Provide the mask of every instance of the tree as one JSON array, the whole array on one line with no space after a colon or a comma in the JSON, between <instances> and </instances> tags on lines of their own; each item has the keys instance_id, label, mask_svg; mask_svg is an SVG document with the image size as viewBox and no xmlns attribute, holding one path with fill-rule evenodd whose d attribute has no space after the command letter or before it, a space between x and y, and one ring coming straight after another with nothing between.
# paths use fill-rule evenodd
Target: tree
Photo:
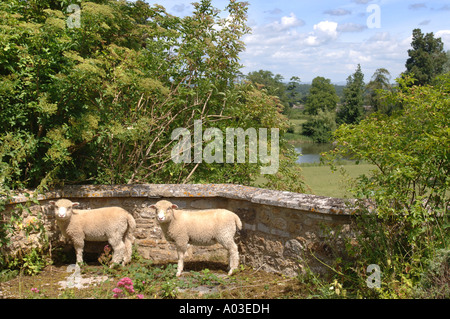
<instances>
[{"instance_id":1,"label":"tree","mask_svg":"<svg viewBox=\"0 0 450 319\"><path fill-rule=\"evenodd\" d=\"M449 49L446 53L446 61L443 67L443 73L449 73L450 71L450 51Z\"/></svg>"},{"instance_id":2,"label":"tree","mask_svg":"<svg viewBox=\"0 0 450 319\"><path fill-rule=\"evenodd\" d=\"M178 128L193 129L194 120L202 120L204 129L215 126L225 132L226 127L256 128L280 128L281 133L287 128L287 119L282 116L278 99L252 85L235 81L240 74L239 54L245 47L241 37L250 31L246 24L247 4L231 0L226 8L227 18L220 18L220 11L212 6L209 0L195 2L193 15L182 18L169 15L161 5L151 6L143 1L122 1L104 0L79 2L82 12L80 26L67 28L66 1L26 1L8 0L0 2L0 149L0 194L4 194L8 189L43 188L69 183L96 183L100 184L143 183L220 182L249 184L257 177L261 163L230 164L226 163L174 163L171 159L171 150L177 141L171 139L171 133Z\"/></svg>"},{"instance_id":3,"label":"tree","mask_svg":"<svg viewBox=\"0 0 450 319\"><path fill-rule=\"evenodd\" d=\"M364 92L365 88L364 79L364 75L361 70L361 66L358 64L357 68L354 74L347 78L347 84L343 92L343 104L340 108L337 113L337 118L336 122L339 124L352 124L357 123L361 120L364 113L363 104L364 106Z\"/></svg>"},{"instance_id":4,"label":"tree","mask_svg":"<svg viewBox=\"0 0 450 319\"><path fill-rule=\"evenodd\" d=\"M366 85L367 97L367 103L373 107L374 112L381 112L388 113L388 108L383 101L381 91L387 91L391 90L391 86L390 82L391 76L388 70L384 68L380 68L375 71L372 77L370 82Z\"/></svg>"},{"instance_id":5,"label":"tree","mask_svg":"<svg viewBox=\"0 0 450 319\"><path fill-rule=\"evenodd\" d=\"M329 143L332 138L332 134L336 128L336 112L325 111L319 110L317 115L313 115L307 122L303 124L303 134L312 138L315 143Z\"/></svg>"},{"instance_id":6,"label":"tree","mask_svg":"<svg viewBox=\"0 0 450 319\"><path fill-rule=\"evenodd\" d=\"M422 33L421 29L414 29L412 43L411 42L412 49L408 50L409 57L406 62L406 74L413 76L416 80L415 84L420 85L430 84L434 77L435 77L443 72L443 67L447 60L447 58L444 50L444 46L441 38L435 38L432 32L425 35Z\"/></svg>"},{"instance_id":7,"label":"tree","mask_svg":"<svg viewBox=\"0 0 450 319\"><path fill-rule=\"evenodd\" d=\"M283 82L283 77L279 74L274 75L271 71L265 70L260 70L258 71L250 72L247 76L247 80L251 81L254 84L261 87L261 88L266 90L269 95L278 97L281 104L286 108L289 106L288 97L286 91L286 86Z\"/></svg>"},{"instance_id":8,"label":"tree","mask_svg":"<svg viewBox=\"0 0 450 319\"><path fill-rule=\"evenodd\" d=\"M319 111L328 112L335 112L339 98L336 92L335 88L330 79L318 76L319 77L314 78L306 101L305 110L306 113L312 115L317 115Z\"/></svg>"},{"instance_id":9,"label":"tree","mask_svg":"<svg viewBox=\"0 0 450 319\"><path fill-rule=\"evenodd\" d=\"M300 92L300 83L301 81L299 77L295 76L292 76L290 80L286 87L286 92L289 105L290 108L300 103L302 99L302 95Z\"/></svg>"}]
</instances>

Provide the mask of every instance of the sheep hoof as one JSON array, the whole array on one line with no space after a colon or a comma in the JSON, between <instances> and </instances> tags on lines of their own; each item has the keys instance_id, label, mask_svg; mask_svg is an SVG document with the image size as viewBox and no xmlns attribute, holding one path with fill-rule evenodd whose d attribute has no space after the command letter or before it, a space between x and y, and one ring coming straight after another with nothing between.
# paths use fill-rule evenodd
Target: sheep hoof
<instances>
[{"instance_id":1,"label":"sheep hoof","mask_svg":"<svg viewBox=\"0 0 450 319\"><path fill-rule=\"evenodd\" d=\"M180 277L181 276L181 272L177 272L176 275L176 277Z\"/></svg>"},{"instance_id":2,"label":"sheep hoof","mask_svg":"<svg viewBox=\"0 0 450 319\"><path fill-rule=\"evenodd\" d=\"M228 276L234 275L232 274L235 273L237 269L230 269L228 273Z\"/></svg>"}]
</instances>

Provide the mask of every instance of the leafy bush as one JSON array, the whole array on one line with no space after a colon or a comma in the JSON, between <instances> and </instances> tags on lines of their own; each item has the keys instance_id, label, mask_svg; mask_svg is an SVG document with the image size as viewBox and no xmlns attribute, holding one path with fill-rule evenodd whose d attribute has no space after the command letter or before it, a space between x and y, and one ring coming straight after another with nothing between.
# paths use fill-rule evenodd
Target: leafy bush
<instances>
[{"instance_id":1,"label":"leafy bush","mask_svg":"<svg viewBox=\"0 0 450 319\"><path fill-rule=\"evenodd\" d=\"M356 227L356 242L348 246L354 262L345 269L359 279L356 286L362 291L367 291L361 276L369 264L379 264L383 274L381 290L374 294L380 297L407 297L412 295L414 286L418 284L421 274L425 271L424 267L434 255L436 251L449 245L449 199L450 173L449 152L450 138L448 124L450 116L450 97L449 74L437 80L434 86L416 86L408 87L408 78L400 79L397 91L388 94L387 98L403 108L389 116L375 113L356 125L343 125L336 130L335 135L338 145L336 149L329 153L329 160L344 155L376 165L378 169L369 176L362 175L356 182L353 189L359 200L358 204L359 214Z\"/></svg>"},{"instance_id":2,"label":"leafy bush","mask_svg":"<svg viewBox=\"0 0 450 319\"><path fill-rule=\"evenodd\" d=\"M0 138L0 181L2 186L10 189L31 188L44 188L65 183L96 183L100 184L145 183L219 182L249 184L255 179L261 164L193 163L174 164L171 160L171 150L176 141L172 141L171 134L176 128L192 129L194 120L202 120L203 128L216 127L224 131L226 127L279 128L283 133L288 127L278 99L248 83L238 81L240 74L239 53L245 49L241 37L250 31L246 24L247 4L231 0L226 8L228 19L220 18L220 12L207 0L195 3L193 15L182 18L169 15L161 5L150 6L143 1L128 2L114 1L80 1L80 27L67 27L67 20L72 18L66 11L69 1L25 1L7 0L0 3Z\"/></svg>"},{"instance_id":3,"label":"leafy bush","mask_svg":"<svg viewBox=\"0 0 450 319\"><path fill-rule=\"evenodd\" d=\"M303 134L312 138L314 142L319 143L329 143L332 138L332 134L336 128L335 116L334 112L323 111L319 110L317 115L311 117L307 122L303 124Z\"/></svg>"},{"instance_id":4,"label":"leafy bush","mask_svg":"<svg viewBox=\"0 0 450 319\"><path fill-rule=\"evenodd\" d=\"M436 251L435 255L431 258L429 264L422 275L418 286L415 290L415 297L419 298L442 299L450 299L450 249L442 249Z\"/></svg>"}]
</instances>

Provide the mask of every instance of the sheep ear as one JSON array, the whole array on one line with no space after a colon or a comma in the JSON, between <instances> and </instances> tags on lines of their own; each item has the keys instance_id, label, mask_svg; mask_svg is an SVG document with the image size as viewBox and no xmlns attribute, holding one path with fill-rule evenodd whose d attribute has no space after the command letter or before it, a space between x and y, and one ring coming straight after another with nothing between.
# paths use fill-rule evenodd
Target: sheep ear
<instances>
[{"instance_id":1,"label":"sheep ear","mask_svg":"<svg viewBox=\"0 0 450 319\"><path fill-rule=\"evenodd\" d=\"M156 205L151 205L150 208L156 209Z\"/></svg>"},{"instance_id":2,"label":"sheep ear","mask_svg":"<svg viewBox=\"0 0 450 319\"><path fill-rule=\"evenodd\" d=\"M56 202L54 201L49 201L49 204L53 206L57 205L56 204Z\"/></svg>"},{"instance_id":3,"label":"sheep ear","mask_svg":"<svg viewBox=\"0 0 450 319\"><path fill-rule=\"evenodd\" d=\"M176 204L172 204L172 209L178 209L178 206Z\"/></svg>"},{"instance_id":4,"label":"sheep ear","mask_svg":"<svg viewBox=\"0 0 450 319\"><path fill-rule=\"evenodd\" d=\"M80 205L79 204L78 202L74 202L73 204L72 202L72 207L76 207ZM73 210L72 213L74 214L76 214L79 213Z\"/></svg>"}]
</instances>

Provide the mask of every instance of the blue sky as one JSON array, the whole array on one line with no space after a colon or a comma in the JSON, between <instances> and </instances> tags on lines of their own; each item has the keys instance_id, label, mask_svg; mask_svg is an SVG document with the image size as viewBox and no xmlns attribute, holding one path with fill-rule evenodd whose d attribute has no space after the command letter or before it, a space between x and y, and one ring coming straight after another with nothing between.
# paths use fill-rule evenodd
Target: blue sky
<instances>
[{"instance_id":1,"label":"blue sky","mask_svg":"<svg viewBox=\"0 0 450 319\"><path fill-rule=\"evenodd\" d=\"M432 32L443 39L445 50L450 50L450 1L392 0L258 0L249 0L248 24L252 29L252 34L246 35L243 40L246 44L246 51L241 54L241 62L244 66L243 73L263 69L282 75L287 82L292 76L298 76L304 84L310 82L317 76L329 78L335 83L345 83L346 78L354 72L359 62L367 83L377 68L383 67L389 70L392 76L392 82L405 68L405 63L408 56L407 51L410 47L412 30L420 27L424 33ZM151 4L155 2L164 6L169 13L180 16L190 14L193 8L190 0L177 0L153 1L146 0ZM212 0L213 5L222 11L227 5L229 0Z\"/></svg>"}]
</instances>

